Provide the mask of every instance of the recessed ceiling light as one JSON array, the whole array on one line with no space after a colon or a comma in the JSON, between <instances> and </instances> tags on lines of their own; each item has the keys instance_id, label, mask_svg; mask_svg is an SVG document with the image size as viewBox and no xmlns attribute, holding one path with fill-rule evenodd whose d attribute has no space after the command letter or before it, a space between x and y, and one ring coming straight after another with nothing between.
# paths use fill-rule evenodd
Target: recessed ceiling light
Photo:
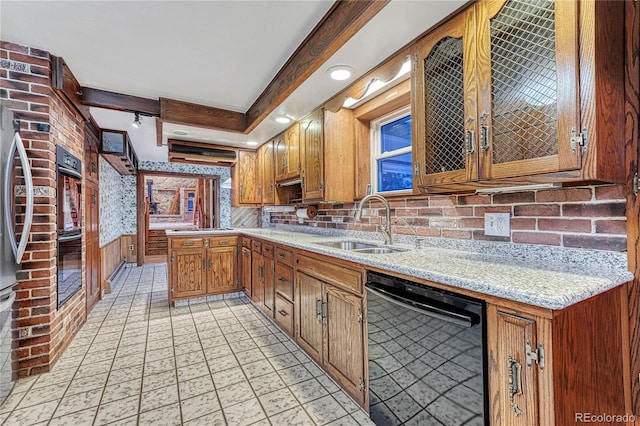
<instances>
[{"instance_id":1,"label":"recessed ceiling light","mask_svg":"<svg viewBox=\"0 0 640 426\"><path fill-rule=\"evenodd\" d=\"M353 72L353 68L346 65L337 65L331 67L326 70L328 74L332 79L340 81L350 78Z\"/></svg>"},{"instance_id":2,"label":"recessed ceiling light","mask_svg":"<svg viewBox=\"0 0 640 426\"><path fill-rule=\"evenodd\" d=\"M279 116L275 118L275 121L282 124L286 124L291 122L291 118L287 116Z\"/></svg>"},{"instance_id":3,"label":"recessed ceiling light","mask_svg":"<svg viewBox=\"0 0 640 426\"><path fill-rule=\"evenodd\" d=\"M246 144L250 146L254 146L258 145L258 142L254 141L247 141Z\"/></svg>"},{"instance_id":4,"label":"recessed ceiling light","mask_svg":"<svg viewBox=\"0 0 640 426\"><path fill-rule=\"evenodd\" d=\"M182 136L187 136L189 133L187 131L181 130L174 130L171 132L175 135Z\"/></svg>"}]
</instances>

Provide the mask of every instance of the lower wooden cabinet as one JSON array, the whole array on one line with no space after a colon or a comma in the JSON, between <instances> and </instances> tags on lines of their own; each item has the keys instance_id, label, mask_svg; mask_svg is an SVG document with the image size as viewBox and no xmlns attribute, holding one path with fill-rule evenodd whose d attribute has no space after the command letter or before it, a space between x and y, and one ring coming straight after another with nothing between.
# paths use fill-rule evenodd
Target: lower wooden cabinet
<instances>
[{"instance_id":1,"label":"lower wooden cabinet","mask_svg":"<svg viewBox=\"0 0 640 426\"><path fill-rule=\"evenodd\" d=\"M238 290L237 265L237 236L229 237L169 238L169 303L177 299L181 299L232 292Z\"/></svg>"},{"instance_id":2,"label":"lower wooden cabinet","mask_svg":"<svg viewBox=\"0 0 640 426\"><path fill-rule=\"evenodd\" d=\"M560 310L552 311L512 302L504 306L487 304L487 341L490 424L522 426L558 426L591 422L586 417L602 414L613 414L622 416L626 413L623 395L624 385L624 346L620 336L624 335L622 302L627 286L622 286Z\"/></svg>"},{"instance_id":3,"label":"lower wooden cabinet","mask_svg":"<svg viewBox=\"0 0 640 426\"><path fill-rule=\"evenodd\" d=\"M276 294L275 299L275 310L274 314L276 323L288 334L292 337L295 337L294 308L294 304L280 295L281 294Z\"/></svg>"},{"instance_id":4,"label":"lower wooden cabinet","mask_svg":"<svg viewBox=\"0 0 640 426\"><path fill-rule=\"evenodd\" d=\"M362 293L352 293L350 285L344 286L342 282L328 280L319 264L323 262L318 259L305 258L309 262L301 262L298 258L295 280L296 311L295 315L298 326L296 336L298 344L336 380L358 403L365 406L367 391L366 383L368 368L364 358L366 342L365 319ZM352 270L343 267L346 277L349 273L362 275L362 271ZM300 267L301 263L313 264L314 268L306 269ZM329 264L328 272L331 276L337 265Z\"/></svg>"},{"instance_id":5,"label":"lower wooden cabinet","mask_svg":"<svg viewBox=\"0 0 640 426\"><path fill-rule=\"evenodd\" d=\"M252 296L252 254L251 249L243 246L241 250L241 282L242 288L246 295L251 298Z\"/></svg>"}]
</instances>

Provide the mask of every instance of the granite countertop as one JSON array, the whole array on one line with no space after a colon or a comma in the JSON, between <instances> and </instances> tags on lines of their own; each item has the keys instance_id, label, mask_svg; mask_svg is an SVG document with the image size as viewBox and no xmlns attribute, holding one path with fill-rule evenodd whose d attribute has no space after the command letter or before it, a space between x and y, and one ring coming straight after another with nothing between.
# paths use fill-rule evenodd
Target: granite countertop
<instances>
[{"instance_id":1,"label":"granite countertop","mask_svg":"<svg viewBox=\"0 0 640 426\"><path fill-rule=\"evenodd\" d=\"M352 240L372 243L371 239L355 238L348 235L340 237L282 230L258 229L182 231L167 231L167 236L192 236L196 234L243 234L354 262L436 282L549 309L562 309L632 280L633 274L620 265L607 261L608 252L586 251L588 262L581 263L580 259L564 259L560 261L542 260L536 251L545 249L532 246L530 256L526 254L517 257L436 247L428 247L417 249L410 245L396 245L410 250L402 252L383 254L368 254L328 247L316 243L328 241ZM555 248L574 254L580 251Z\"/></svg>"}]
</instances>

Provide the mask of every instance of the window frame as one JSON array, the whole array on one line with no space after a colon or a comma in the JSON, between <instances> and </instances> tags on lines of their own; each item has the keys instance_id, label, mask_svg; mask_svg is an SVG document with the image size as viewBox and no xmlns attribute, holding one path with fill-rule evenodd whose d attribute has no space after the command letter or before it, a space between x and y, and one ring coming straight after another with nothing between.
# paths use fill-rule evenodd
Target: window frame
<instances>
[{"instance_id":1,"label":"window frame","mask_svg":"<svg viewBox=\"0 0 640 426\"><path fill-rule=\"evenodd\" d=\"M411 116L411 105L406 105L374 119L370 120L370 181L372 193L376 193L390 196L412 194L414 184L413 180L415 176L411 173L412 179L412 184L410 188L400 190L384 191L380 191L378 187L378 180L379 176L378 165L378 161L383 159L390 158L409 153L411 154L411 163L413 166L413 139L410 140L410 144L406 147L395 150L382 153L381 138L380 130L383 126L406 116Z\"/></svg>"}]
</instances>

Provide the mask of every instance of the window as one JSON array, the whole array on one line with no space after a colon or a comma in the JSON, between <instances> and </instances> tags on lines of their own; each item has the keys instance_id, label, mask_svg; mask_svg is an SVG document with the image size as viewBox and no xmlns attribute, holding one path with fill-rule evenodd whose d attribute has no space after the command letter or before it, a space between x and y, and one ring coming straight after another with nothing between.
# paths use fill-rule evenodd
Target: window
<instances>
[{"instance_id":1,"label":"window","mask_svg":"<svg viewBox=\"0 0 640 426\"><path fill-rule=\"evenodd\" d=\"M411 118L409 106L392 113L371 122L372 163L371 168L372 173L371 180L374 192L406 191L412 189Z\"/></svg>"}]
</instances>

